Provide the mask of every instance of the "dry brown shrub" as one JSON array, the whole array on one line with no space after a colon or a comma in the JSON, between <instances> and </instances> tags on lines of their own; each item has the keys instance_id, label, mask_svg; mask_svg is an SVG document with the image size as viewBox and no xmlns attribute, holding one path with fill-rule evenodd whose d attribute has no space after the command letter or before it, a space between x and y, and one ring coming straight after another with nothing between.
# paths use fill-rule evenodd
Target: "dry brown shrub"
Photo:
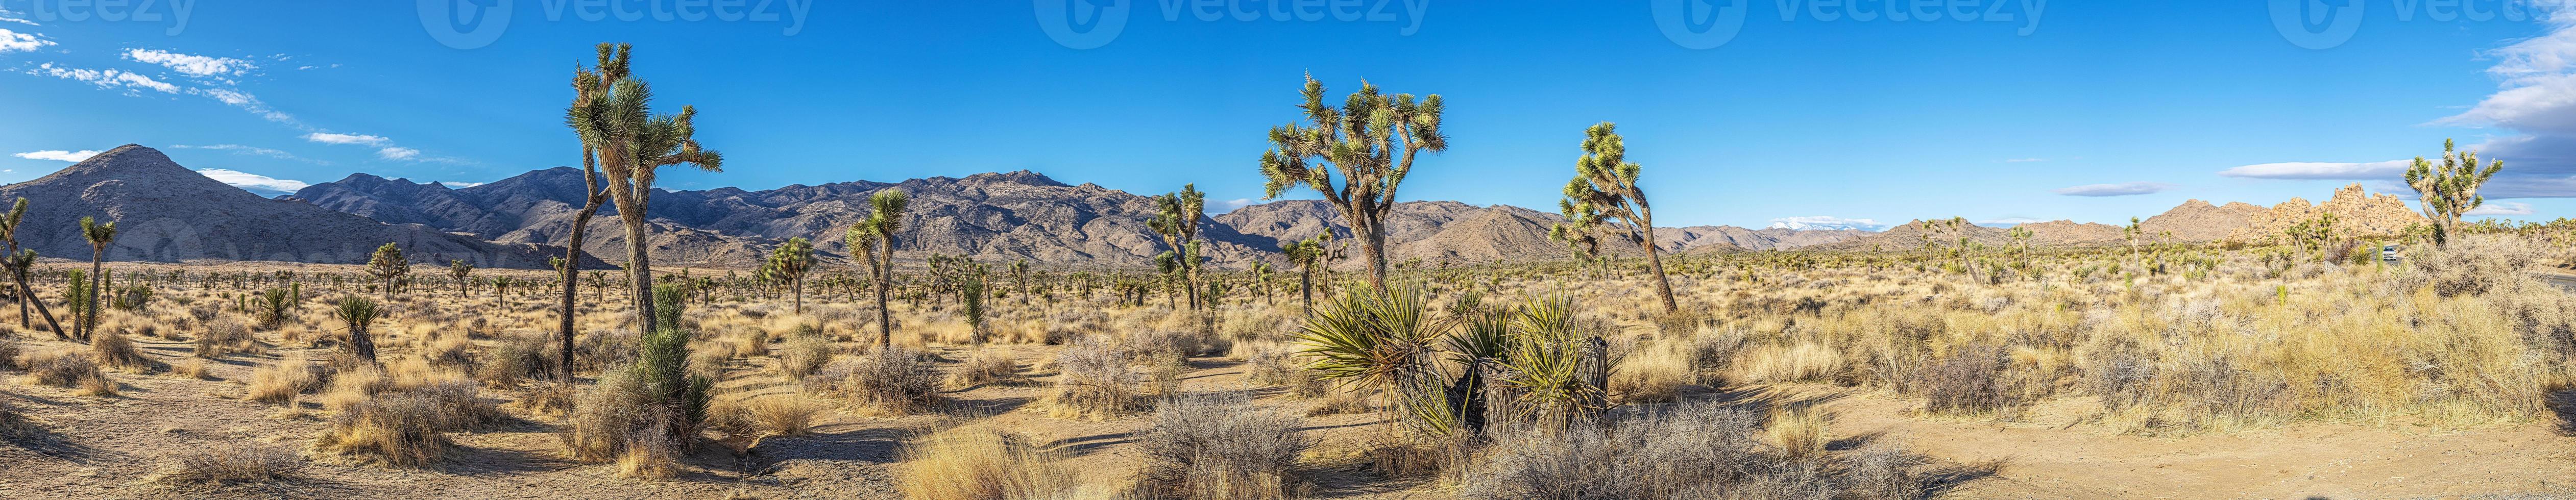
<instances>
[{"instance_id":1,"label":"dry brown shrub","mask_svg":"<svg viewBox=\"0 0 2576 500\"><path fill-rule=\"evenodd\" d=\"M263 483L295 480L305 465L299 457L288 451L265 447L247 447L217 446L202 448L181 454L155 478L156 482L191 485L226 485Z\"/></svg>"},{"instance_id":2,"label":"dry brown shrub","mask_svg":"<svg viewBox=\"0 0 2576 500\"><path fill-rule=\"evenodd\" d=\"M895 486L907 498L918 500L1045 500L1075 498L1106 498L1077 484L1078 473L1065 463L1061 454L1043 451L1014 436L980 426L953 429L914 440L899 451L899 478Z\"/></svg>"}]
</instances>

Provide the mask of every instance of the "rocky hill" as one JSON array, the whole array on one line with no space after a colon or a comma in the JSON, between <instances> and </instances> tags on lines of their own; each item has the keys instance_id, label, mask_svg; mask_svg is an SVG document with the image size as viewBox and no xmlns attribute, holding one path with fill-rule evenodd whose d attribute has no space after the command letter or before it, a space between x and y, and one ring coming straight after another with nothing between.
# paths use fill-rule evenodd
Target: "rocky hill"
<instances>
[{"instance_id":1,"label":"rocky hill","mask_svg":"<svg viewBox=\"0 0 2576 500\"><path fill-rule=\"evenodd\" d=\"M298 202L267 199L222 183L177 164L156 149L126 144L38 179L0 187L0 200L25 197L31 204L17 242L47 257L87 259L93 250L75 223L84 215L118 223L120 232L105 254L110 260L176 262L195 260L272 261L355 264L366 262L377 247L389 242L400 244L415 262L443 263L456 258L493 268L547 268L549 258L562 256L562 248L530 244L502 244L417 224L392 224ZM606 267L603 262L587 260L589 267Z\"/></svg>"},{"instance_id":2,"label":"rocky hill","mask_svg":"<svg viewBox=\"0 0 2576 500\"><path fill-rule=\"evenodd\" d=\"M2254 216L2270 211L2262 207L2241 202L2231 202L2219 207L2205 201L2194 199L2162 214L2146 219L2138 224L2147 237L2162 237L2169 234L2174 240L2197 243L2224 240L2233 232L2250 224Z\"/></svg>"},{"instance_id":3,"label":"rocky hill","mask_svg":"<svg viewBox=\"0 0 2576 500\"><path fill-rule=\"evenodd\" d=\"M2339 189L2325 204L2314 204L2302 198L2293 198L2268 210L2249 217L2247 224L2230 232L2227 240L2251 243L2274 241L2284 235L2286 230L2300 223L2315 220L2326 214L2334 215L2334 233L2354 237L2391 237L2401 235L2411 226L2430 223L2427 219L2408 207L2402 198L2392 195L2369 195L2359 183Z\"/></svg>"}]
</instances>

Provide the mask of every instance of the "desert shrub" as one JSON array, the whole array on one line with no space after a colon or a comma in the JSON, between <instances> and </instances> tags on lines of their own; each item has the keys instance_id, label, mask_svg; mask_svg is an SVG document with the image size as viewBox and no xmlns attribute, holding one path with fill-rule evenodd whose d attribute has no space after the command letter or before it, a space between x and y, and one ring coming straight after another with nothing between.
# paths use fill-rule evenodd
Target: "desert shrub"
<instances>
[{"instance_id":1,"label":"desert shrub","mask_svg":"<svg viewBox=\"0 0 2576 500\"><path fill-rule=\"evenodd\" d=\"M1860 500L1913 500L1924 497L1930 486L1917 471L1930 463L1927 459L1895 445L1882 441L1871 443L1853 453L1844 460L1842 483L1845 489L1842 497Z\"/></svg>"},{"instance_id":2,"label":"desert shrub","mask_svg":"<svg viewBox=\"0 0 2576 500\"><path fill-rule=\"evenodd\" d=\"M613 330L592 332L579 336L576 341L575 363L585 372L600 373L613 368L629 365L639 357L642 346L642 336L631 332ZM549 359L556 359L559 355L558 347L549 342L545 356Z\"/></svg>"},{"instance_id":3,"label":"desert shrub","mask_svg":"<svg viewBox=\"0 0 2576 500\"><path fill-rule=\"evenodd\" d=\"M301 395L322 387L322 378L309 361L297 358L257 368L253 372L252 382L247 389L247 398L264 403L280 405L290 404Z\"/></svg>"},{"instance_id":4,"label":"desert shrub","mask_svg":"<svg viewBox=\"0 0 2576 500\"><path fill-rule=\"evenodd\" d=\"M1311 399L1326 396L1330 391L1330 385L1315 377L1296 361L1293 352L1277 349L1266 349L1254 352L1246 361L1251 381L1259 385L1284 387L1292 398Z\"/></svg>"},{"instance_id":5,"label":"desert shrub","mask_svg":"<svg viewBox=\"0 0 2576 500\"><path fill-rule=\"evenodd\" d=\"M205 322L205 328L199 332L194 340L194 356L202 358L213 358L235 353L254 352L258 347L247 325L230 316L221 316Z\"/></svg>"},{"instance_id":6,"label":"desert shrub","mask_svg":"<svg viewBox=\"0 0 2576 500\"><path fill-rule=\"evenodd\" d=\"M828 407L791 396L756 398L740 404L741 414L749 429L770 435L785 436L802 436L809 435L818 415L825 411Z\"/></svg>"},{"instance_id":7,"label":"desert shrub","mask_svg":"<svg viewBox=\"0 0 2576 500\"><path fill-rule=\"evenodd\" d=\"M2427 282L2436 293L2446 297L2462 295L2483 295L2500 285L2517 280L2528 279L2528 273L2537 268L2545 261L2545 250L2528 240L2504 235L2475 235L2452 240L2445 246L2422 246L2408 255L2407 262L2417 271L2423 274Z\"/></svg>"},{"instance_id":8,"label":"desert shrub","mask_svg":"<svg viewBox=\"0 0 2576 500\"><path fill-rule=\"evenodd\" d=\"M68 350L58 350L27 355L22 361L34 383L48 386L69 388L91 383L105 378L98 363L86 353Z\"/></svg>"},{"instance_id":9,"label":"desert shrub","mask_svg":"<svg viewBox=\"0 0 2576 500\"><path fill-rule=\"evenodd\" d=\"M1684 345L1667 345L1658 347L1638 349L1619 361L1608 380L1608 390L1622 401L1631 403L1672 401L1679 396L1682 387L1697 382L1697 369L1692 364L1695 357Z\"/></svg>"},{"instance_id":10,"label":"desert shrub","mask_svg":"<svg viewBox=\"0 0 2576 500\"><path fill-rule=\"evenodd\" d=\"M93 354L99 362L110 367L131 370L157 369L162 364L144 355L125 334L114 331L102 331L91 337L90 346Z\"/></svg>"},{"instance_id":11,"label":"desert shrub","mask_svg":"<svg viewBox=\"0 0 2576 500\"><path fill-rule=\"evenodd\" d=\"M1774 345L1759 347L1742 357L1745 361L1740 375L1749 382L1773 382L1830 381L1844 374L1846 361L1835 348L1812 342L1803 342L1786 348Z\"/></svg>"},{"instance_id":12,"label":"desert shrub","mask_svg":"<svg viewBox=\"0 0 2576 500\"><path fill-rule=\"evenodd\" d=\"M829 362L835 354L835 347L830 340L819 333L798 333L790 336L777 355L777 368L783 376L789 380L801 380ZM800 331L812 327L800 325Z\"/></svg>"},{"instance_id":13,"label":"desert shrub","mask_svg":"<svg viewBox=\"0 0 2576 500\"><path fill-rule=\"evenodd\" d=\"M508 336L496 343L481 365L475 367L475 377L489 388L515 388L523 379L547 375L550 367L557 360L555 352L559 352L553 337L541 334L522 334Z\"/></svg>"},{"instance_id":14,"label":"desert shrub","mask_svg":"<svg viewBox=\"0 0 2576 500\"><path fill-rule=\"evenodd\" d=\"M172 367L171 374L178 376L195 379L209 379L209 368L203 360L190 359Z\"/></svg>"},{"instance_id":15,"label":"desert shrub","mask_svg":"<svg viewBox=\"0 0 2576 500\"><path fill-rule=\"evenodd\" d=\"M1020 373L1017 359L1007 352L997 350L989 350L978 353L956 368L949 378L949 386L963 388L979 386L987 384L1016 384L1028 382L1028 377Z\"/></svg>"},{"instance_id":16,"label":"desert shrub","mask_svg":"<svg viewBox=\"0 0 2576 500\"><path fill-rule=\"evenodd\" d=\"M664 417L658 414L667 410L637 403L650 398L644 381L633 370L611 370L588 389L576 396L569 422L557 432L570 456L577 460L592 462L606 462L618 459L625 454L638 433Z\"/></svg>"},{"instance_id":17,"label":"desert shrub","mask_svg":"<svg viewBox=\"0 0 2576 500\"><path fill-rule=\"evenodd\" d=\"M1060 454L1042 451L1018 438L985 427L964 427L941 432L912 441L898 452L900 478L895 487L907 498L918 500L1046 500L1070 498L1098 498L1107 496L1081 490L1076 472L1064 463Z\"/></svg>"},{"instance_id":18,"label":"desert shrub","mask_svg":"<svg viewBox=\"0 0 2576 500\"><path fill-rule=\"evenodd\" d=\"M1128 357L1119 352L1117 348L1095 339L1086 338L1060 351L1055 363L1059 371L1056 390L1048 395L1053 415L1059 418L1075 418L1096 419L1107 418L1133 411L1138 406L1137 385L1142 378L1129 364Z\"/></svg>"},{"instance_id":19,"label":"desert shrub","mask_svg":"<svg viewBox=\"0 0 2576 500\"><path fill-rule=\"evenodd\" d=\"M1775 453L1762 447L1760 420L1748 409L1703 402L1677 405L1640 413L1612 422L1583 422L1561 432L1541 432L1529 429L1508 429L1469 467L1460 497L1474 499L1642 499L1739 498L1734 496L1699 496L1704 493L1741 491L1787 469Z\"/></svg>"},{"instance_id":20,"label":"desert shrub","mask_svg":"<svg viewBox=\"0 0 2576 500\"><path fill-rule=\"evenodd\" d=\"M1992 346L1975 345L1963 347L1946 356L1937 358L1910 372L1900 389L1907 395L1926 399L1924 411L1936 414L1990 414L2010 410L2022 404L2007 379L2006 367L2009 362L2004 350Z\"/></svg>"},{"instance_id":21,"label":"desert shrub","mask_svg":"<svg viewBox=\"0 0 2576 500\"><path fill-rule=\"evenodd\" d=\"M154 479L158 482L176 484L209 485L256 484L294 479L305 465L302 459L287 451L264 447L230 447L218 446L199 449L181 454Z\"/></svg>"},{"instance_id":22,"label":"desert shrub","mask_svg":"<svg viewBox=\"0 0 2576 500\"><path fill-rule=\"evenodd\" d=\"M852 358L836 360L806 378L804 384L809 392L846 398L854 405L886 414L901 415L932 407L943 400L939 392L942 377L933 360L922 353L900 346L890 346Z\"/></svg>"},{"instance_id":23,"label":"desert shrub","mask_svg":"<svg viewBox=\"0 0 2576 500\"><path fill-rule=\"evenodd\" d=\"M1815 460L1822 457L1830 440L1827 419L1817 405L1801 403L1776 406L1771 411L1765 429L1773 444L1786 459L1801 461Z\"/></svg>"},{"instance_id":24,"label":"desert shrub","mask_svg":"<svg viewBox=\"0 0 2576 500\"><path fill-rule=\"evenodd\" d=\"M0 370L24 369L19 360L23 353L21 343L13 338L5 336L0 336Z\"/></svg>"},{"instance_id":25,"label":"desert shrub","mask_svg":"<svg viewBox=\"0 0 2576 500\"><path fill-rule=\"evenodd\" d=\"M454 335L440 338L421 347L421 358L433 364L460 367L470 367L474 366L473 343L469 337L461 335Z\"/></svg>"},{"instance_id":26,"label":"desert shrub","mask_svg":"<svg viewBox=\"0 0 2576 500\"><path fill-rule=\"evenodd\" d=\"M1289 499L1293 488L1292 464L1317 441L1299 429L1301 421L1295 416L1255 408L1247 397L1199 394L1176 397L1158 406L1151 425L1138 435L1137 442L1148 462L1144 473L1149 487L1162 497L1225 499Z\"/></svg>"},{"instance_id":27,"label":"desert shrub","mask_svg":"<svg viewBox=\"0 0 2576 500\"><path fill-rule=\"evenodd\" d=\"M465 380L442 380L411 389L406 392L428 399L438 410L433 416L433 424L436 429L444 431L470 431L487 429L507 419L507 414L500 409L495 401L481 397L475 384Z\"/></svg>"},{"instance_id":28,"label":"desert shrub","mask_svg":"<svg viewBox=\"0 0 2576 500\"><path fill-rule=\"evenodd\" d=\"M2185 360L2178 369L2181 389L2178 393L2187 411L2204 426L2236 424L2275 420L2284 417L2295 405L2286 379L2276 372L2242 368L2234 356L2216 355Z\"/></svg>"},{"instance_id":29,"label":"desert shrub","mask_svg":"<svg viewBox=\"0 0 2576 500\"><path fill-rule=\"evenodd\" d=\"M451 444L440 431L441 423L448 419L443 403L430 395L407 393L391 393L368 399L336 416L331 426L318 437L315 445L317 450L360 462L392 467L421 467L439 460Z\"/></svg>"}]
</instances>

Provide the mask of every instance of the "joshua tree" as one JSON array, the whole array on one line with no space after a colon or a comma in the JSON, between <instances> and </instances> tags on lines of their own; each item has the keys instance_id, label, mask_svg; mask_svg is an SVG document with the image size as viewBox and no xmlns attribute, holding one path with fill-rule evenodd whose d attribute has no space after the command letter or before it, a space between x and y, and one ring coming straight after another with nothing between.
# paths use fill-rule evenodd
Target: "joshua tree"
<instances>
[{"instance_id":1,"label":"joshua tree","mask_svg":"<svg viewBox=\"0 0 2576 500\"><path fill-rule=\"evenodd\" d=\"M1639 184L1641 165L1624 160L1624 139L1617 134L1613 123L1604 122L1588 128L1582 147L1585 154L1578 159L1575 177L1562 189L1561 214L1579 227L1599 224L1643 247L1646 252L1649 270L1654 276L1661 301L1667 314L1678 313L1678 307L1663 267L1652 224L1652 212L1645 194Z\"/></svg>"},{"instance_id":2,"label":"joshua tree","mask_svg":"<svg viewBox=\"0 0 2576 500\"><path fill-rule=\"evenodd\" d=\"M650 267L647 209L658 167L687 164L711 172L721 172L722 156L718 151L702 149L694 139L694 107L685 106L678 115L656 115L652 112L650 84L629 74L630 45L601 45L600 53L612 53L616 67L577 72L574 86L582 99L567 110L566 123L575 131L590 154L608 179L608 189L625 229L628 260L626 265L633 287L639 329L650 329L657 312L651 292L654 282Z\"/></svg>"},{"instance_id":3,"label":"joshua tree","mask_svg":"<svg viewBox=\"0 0 2576 500\"><path fill-rule=\"evenodd\" d=\"M2457 152L2453 141L2446 139L2441 164L2437 166L2420 156L2415 159L2404 177L2406 183L2420 194L2421 209L2425 216L2433 221L2433 239L2437 246L2446 246L2462 216L2484 204L2483 196L2476 194L2479 188L2502 169L2504 162L2495 159L2481 171L2477 151Z\"/></svg>"},{"instance_id":4,"label":"joshua tree","mask_svg":"<svg viewBox=\"0 0 2576 500\"><path fill-rule=\"evenodd\" d=\"M1203 217L1204 193L1195 190L1194 184L1186 184L1183 191L1155 197L1159 212L1148 221L1148 226L1161 236L1169 250L1157 260L1168 258L1174 266L1172 273L1183 282L1191 309L1197 309L1201 306L1198 290L1200 265L1203 258L1200 244L1197 240L1198 220Z\"/></svg>"},{"instance_id":5,"label":"joshua tree","mask_svg":"<svg viewBox=\"0 0 2576 500\"><path fill-rule=\"evenodd\" d=\"M0 239L5 239L8 253L0 255L0 259L18 254L17 232L21 225L29 203L25 197L19 197L10 211L4 216L0 216ZM9 292L18 304L20 325L22 329L32 329L28 302L35 297L31 291L14 284ZM18 281L24 283L22 276ZM62 333L57 331L58 337Z\"/></svg>"},{"instance_id":6,"label":"joshua tree","mask_svg":"<svg viewBox=\"0 0 2576 500\"><path fill-rule=\"evenodd\" d=\"M1324 255L1326 234L1319 234L1304 240L1294 240L1282 243L1282 249L1291 264L1300 270L1300 290L1304 312L1311 316L1313 310L1314 288L1314 275Z\"/></svg>"},{"instance_id":7,"label":"joshua tree","mask_svg":"<svg viewBox=\"0 0 2576 500\"><path fill-rule=\"evenodd\" d=\"M1326 104L1324 86L1309 74L1302 93L1305 125L1294 123L1272 128L1267 137L1274 147L1262 155L1261 171L1266 178L1265 199L1276 198L1293 187L1306 186L1321 194L1360 240L1371 287L1384 289L1387 270L1385 219L1395 207L1400 183L1407 177L1419 152L1444 152L1448 141L1439 131L1444 106L1441 96L1435 94L1417 101L1413 94L1382 95L1376 86L1365 83L1337 109Z\"/></svg>"},{"instance_id":8,"label":"joshua tree","mask_svg":"<svg viewBox=\"0 0 2576 500\"><path fill-rule=\"evenodd\" d=\"M908 208L909 198L901 190L887 189L872 195L869 200L871 213L847 231L845 238L854 255L864 262L875 281L876 302L880 331L879 348L891 346L891 316L888 308L892 285L892 260L896 243L895 236L902 230L902 219Z\"/></svg>"},{"instance_id":9,"label":"joshua tree","mask_svg":"<svg viewBox=\"0 0 2576 500\"><path fill-rule=\"evenodd\" d=\"M358 296L353 295L342 298L333 314L347 325L351 351L358 359L371 363L376 362L375 347L369 332L369 326L379 313L376 302Z\"/></svg>"},{"instance_id":10,"label":"joshua tree","mask_svg":"<svg viewBox=\"0 0 2576 500\"><path fill-rule=\"evenodd\" d=\"M1030 302L1028 282L1030 270L1029 261L1025 258L1008 264L1006 269L1012 276L1017 286L1020 299L1024 306Z\"/></svg>"},{"instance_id":11,"label":"joshua tree","mask_svg":"<svg viewBox=\"0 0 2576 500\"><path fill-rule=\"evenodd\" d=\"M396 282L410 271L410 263L399 246L394 243L388 243L376 249L367 265L367 272L384 283L382 293L385 301L391 303L390 297Z\"/></svg>"},{"instance_id":12,"label":"joshua tree","mask_svg":"<svg viewBox=\"0 0 2576 500\"><path fill-rule=\"evenodd\" d=\"M103 268L104 249L116 239L117 227L115 222L100 223L91 217L83 217L80 221L81 232L86 240L93 248L93 259L86 299L88 306L83 309L83 317L77 320L79 331L79 339L88 340L99 321L98 313L99 291L103 286L101 282L105 275Z\"/></svg>"},{"instance_id":13,"label":"joshua tree","mask_svg":"<svg viewBox=\"0 0 2576 500\"><path fill-rule=\"evenodd\" d=\"M774 250L769 259L770 268L779 279L789 284L794 299L792 310L801 315L802 291L803 279L812 268L815 261L813 248L809 241L802 237L793 237Z\"/></svg>"},{"instance_id":14,"label":"joshua tree","mask_svg":"<svg viewBox=\"0 0 2576 500\"><path fill-rule=\"evenodd\" d=\"M6 258L7 270L20 291L24 291L21 304L31 304L59 340L71 340L40 298L34 295L30 280L32 266L37 262L37 251L30 249L24 249ZM20 207L25 206L23 197L20 202Z\"/></svg>"},{"instance_id":15,"label":"joshua tree","mask_svg":"<svg viewBox=\"0 0 2576 500\"><path fill-rule=\"evenodd\" d=\"M579 271L586 229L603 204L607 203L611 193L601 187L598 159L586 140L582 148L585 199L582 208L577 212L565 244L567 253L555 266L563 284L558 309L559 373L568 389L573 382L574 334L576 291L581 276ZM629 77L629 50L623 45L614 47L602 43L597 50L597 67L593 69L577 69L571 85L576 93L571 105L580 106L603 92L610 84ZM597 300L604 300L605 272L592 271L591 278Z\"/></svg>"},{"instance_id":16,"label":"joshua tree","mask_svg":"<svg viewBox=\"0 0 2576 500\"><path fill-rule=\"evenodd\" d=\"M1271 303L1269 290L1270 274L1273 269L1267 261L1254 261L1249 269L1251 273L1256 292L1260 295L1266 305Z\"/></svg>"},{"instance_id":17,"label":"joshua tree","mask_svg":"<svg viewBox=\"0 0 2576 500\"><path fill-rule=\"evenodd\" d=\"M458 285L461 299L468 293L467 283L471 273L475 270L475 266L460 259L452 259L449 266L449 273L453 281Z\"/></svg>"}]
</instances>

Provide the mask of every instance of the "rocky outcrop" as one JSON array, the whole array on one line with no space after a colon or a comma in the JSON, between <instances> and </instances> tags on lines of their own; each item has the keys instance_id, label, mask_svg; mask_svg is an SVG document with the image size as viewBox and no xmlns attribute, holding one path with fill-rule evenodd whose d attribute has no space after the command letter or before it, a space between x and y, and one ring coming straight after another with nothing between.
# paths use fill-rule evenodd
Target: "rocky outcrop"
<instances>
[{"instance_id":1,"label":"rocky outcrop","mask_svg":"<svg viewBox=\"0 0 2576 500\"><path fill-rule=\"evenodd\" d=\"M2341 237L2380 238L2400 236L2410 227L2430 223L2427 219L2408 207L2402 198L2388 194L2370 195L2358 183L2337 190L2324 204L2314 204L2302 198L2295 198L2249 218L2248 224L2230 233L2227 240L2246 243L2278 242L2287 230L2301 223L2317 220L2330 213L2334 218L2333 233Z\"/></svg>"}]
</instances>

